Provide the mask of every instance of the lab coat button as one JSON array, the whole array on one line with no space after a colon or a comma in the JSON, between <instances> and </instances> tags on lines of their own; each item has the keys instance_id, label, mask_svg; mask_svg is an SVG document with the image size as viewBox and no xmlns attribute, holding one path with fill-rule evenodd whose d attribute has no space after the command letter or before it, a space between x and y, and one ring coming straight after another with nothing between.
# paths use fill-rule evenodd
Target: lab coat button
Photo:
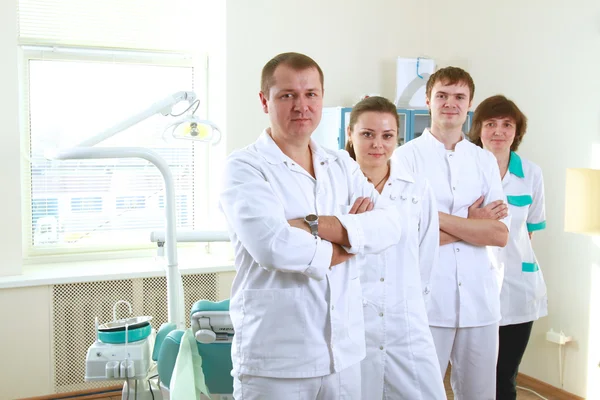
<instances>
[{"instance_id":1,"label":"lab coat button","mask_svg":"<svg viewBox=\"0 0 600 400\"><path fill-rule=\"evenodd\" d=\"M459 281L458 286L462 286L462 283L460 282Z\"/></svg>"},{"instance_id":2,"label":"lab coat button","mask_svg":"<svg viewBox=\"0 0 600 400\"><path fill-rule=\"evenodd\" d=\"M334 310L335 308L333 304L331 307L331 310Z\"/></svg>"},{"instance_id":3,"label":"lab coat button","mask_svg":"<svg viewBox=\"0 0 600 400\"><path fill-rule=\"evenodd\" d=\"M460 252L460 248L456 248L456 252Z\"/></svg>"},{"instance_id":4,"label":"lab coat button","mask_svg":"<svg viewBox=\"0 0 600 400\"><path fill-rule=\"evenodd\" d=\"M381 312L379 314L380 317L383 317L384 314Z\"/></svg>"},{"instance_id":5,"label":"lab coat button","mask_svg":"<svg viewBox=\"0 0 600 400\"><path fill-rule=\"evenodd\" d=\"M326 163L322 161L320 164L320 165L324 165Z\"/></svg>"},{"instance_id":6,"label":"lab coat button","mask_svg":"<svg viewBox=\"0 0 600 400\"><path fill-rule=\"evenodd\" d=\"M397 196L392 194L391 196L390 194L390 199L394 200L398 197Z\"/></svg>"},{"instance_id":7,"label":"lab coat button","mask_svg":"<svg viewBox=\"0 0 600 400\"><path fill-rule=\"evenodd\" d=\"M382 346L379 347L381 351L382 350L385 348Z\"/></svg>"},{"instance_id":8,"label":"lab coat button","mask_svg":"<svg viewBox=\"0 0 600 400\"><path fill-rule=\"evenodd\" d=\"M384 282L385 278L381 277L383 278L380 278L380 282Z\"/></svg>"},{"instance_id":9,"label":"lab coat button","mask_svg":"<svg viewBox=\"0 0 600 400\"><path fill-rule=\"evenodd\" d=\"M429 294L430 292L429 288L427 286L424 291L424 294Z\"/></svg>"},{"instance_id":10,"label":"lab coat button","mask_svg":"<svg viewBox=\"0 0 600 400\"><path fill-rule=\"evenodd\" d=\"M455 185L454 187L453 185L452 190L456 190Z\"/></svg>"},{"instance_id":11,"label":"lab coat button","mask_svg":"<svg viewBox=\"0 0 600 400\"><path fill-rule=\"evenodd\" d=\"M415 197L414 196L412 200L413 204L417 204L419 201L419 199Z\"/></svg>"},{"instance_id":12,"label":"lab coat button","mask_svg":"<svg viewBox=\"0 0 600 400\"><path fill-rule=\"evenodd\" d=\"M401 194L401 199L404 200L408 199L407 198L406 196L402 195Z\"/></svg>"}]
</instances>

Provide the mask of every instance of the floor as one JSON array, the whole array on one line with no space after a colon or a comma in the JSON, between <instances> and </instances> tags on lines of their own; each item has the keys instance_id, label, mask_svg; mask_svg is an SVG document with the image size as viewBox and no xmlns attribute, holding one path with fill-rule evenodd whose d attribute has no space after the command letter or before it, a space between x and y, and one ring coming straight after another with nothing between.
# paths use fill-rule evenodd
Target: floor
<instances>
[{"instance_id":1,"label":"floor","mask_svg":"<svg viewBox=\"0 0 600 400\"><path fill-rule=\"evenodd\" d=\"M539 400L541 399L537 396L524 390L518 390L518 400ZM445 380L446 391L448 400L453 400L454 398L452 391L450 387L449 378L449 373ZM114 396L112 397L107 397L96 399L99 400L121 400L120 396L116 397ZM550 400L554 400L553 396L543 395Z\"/></svg>"},{"instance_id":2,"label":"floor","mask_svg":"<svg viewBox=\"0 0 600 400\"><path fill-rule=\"evenodd\" d=\"M532 393L524 390L518 389L517 396L518 400L540 400L541 398ZM454 396L452 392L450 383L449 379L450 373L446 373L445 382L446 392L448 400L454 400ZM554 400L554 397L548 396L544 394L542 395L549 400Z\"/></svg>"}]
</instances>

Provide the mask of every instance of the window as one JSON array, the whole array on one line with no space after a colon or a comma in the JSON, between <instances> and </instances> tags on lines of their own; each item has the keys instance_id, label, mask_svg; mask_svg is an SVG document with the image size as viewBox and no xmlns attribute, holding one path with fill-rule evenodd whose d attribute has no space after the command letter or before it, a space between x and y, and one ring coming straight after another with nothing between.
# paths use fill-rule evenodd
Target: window
<instances>
[{"instance_id":1,"label":"window","mask_svg":"<svg viewBox=\"0 0 600 400\"><path fill-rule=\"evenodd\" d=\"M102 197L72 197L71 200L71 212L76 213L94 213L102 211Z\"/></svg>"},{"instance_id":2,"label":"window","mask_svg":"<svg viewBox=\"0 0 600 400\"><path fill-rule=\"evenodd\" d=\"M184 194L180 195L176 195L176 210L177 226L183 226L187 225L189 216L188 207L192 209L191 204L189 204L188 196ZM164 195L159 196L159 208L164 209L165 205Z\"/></svg>"},{"instance_id":3,"label":"window","mask_svg":"<svg viewBox=\"0 0 600 400\"><path fill-rule=\"evenodd\" d=\"M139 6L138 2L122 2L118 0L47 0L42 4L36 0L19 0L20 41L23 51L24 138L30 150L25 166L24 210L27 238L24 251L27 257L67 254L71 256L80 252L150 248L148 231L164 229L164 181L157 168L144 160L132 158L122 159L56 161L45 158L49 150L70 147L119 123L169 95L184 90L194 90L202 102L197 114L206 119L207 57L196 50L202 47L197 35L186 28L193 19L191 15L208 2L188 0L159 0ZM168 142L163 139L163 130L175 118L155 115L102 142L99 146L142 147L152 149L168 162L175 181L177 224L179 228L194 229L208 217L209 162L212 156L208 145L188 141ZM187 105L182 103L173 112L183 112Z\"/></svg>"}]
</instances>

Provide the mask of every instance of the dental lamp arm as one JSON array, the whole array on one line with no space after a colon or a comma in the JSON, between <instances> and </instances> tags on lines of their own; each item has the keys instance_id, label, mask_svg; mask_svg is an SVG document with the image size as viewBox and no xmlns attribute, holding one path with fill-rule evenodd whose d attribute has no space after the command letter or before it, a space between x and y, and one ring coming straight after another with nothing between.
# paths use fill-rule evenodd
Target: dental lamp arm
<instances>
[{"instance_id":1,"label":"dental lamp arm","mask_svg":"<svg viewBox=\"0 0 600 400\"><path fill-rule=\"evenodd\" d=\"M182 101L187 101L191 104L196 100L196 96L194 92L184 91L176 93L157 102L146 109L100 133L79 143L76 147L85 147L94 146L142 121L157 114L167 115L171 113L172 107Z\"/></svg>"},{"instance_id":2,"label":"dental lamp arm","mask_svg":"<svg viewBox=\"0 0 600 400\"><path fill-rule=\"evenodd\" d=\"M182 283L178 265L176 248L177 244L174 181L172 174L167 162L157 152L144 148L134 147L106 148L92 147L156 114L170 115L174 105L182 101L188 101L190 106L197 100L194 92L181 91L153 104L148 108L106 130L83 141L76 147L65 150L47 151L46 157L50 159L66 160L71 159L139 158L145 159L157 167L162 174L165 186L165 196L166 230L165 241L167 245L166 254L167 266L166 270L168 307L168 321L174 323L180 328L185 328L185 321Z\"/></svg>"},{"instance_id":3,"label":"dental lamp arm","mask_svg":"<svg viewBox=\"0 0 600 400\"><path fill-rule=\"evenodd\" d=\"M121 158L139 158L144 159L156 166L163 176L165 187L166 237L167 248L166 253L167 269L166 267L168 306L168 320L177 324L178 328L183 328L185 324L183 301L183 294L180 289L181 281L177 257L175 197L174 181L172 173L167 163L159 154L152 150L143 148L125 147L104 148L100 147L78 147L69 149L56 151L46 156L52 159L64 160L77 159L98 159Z\"/></svg>"}]
</instances>

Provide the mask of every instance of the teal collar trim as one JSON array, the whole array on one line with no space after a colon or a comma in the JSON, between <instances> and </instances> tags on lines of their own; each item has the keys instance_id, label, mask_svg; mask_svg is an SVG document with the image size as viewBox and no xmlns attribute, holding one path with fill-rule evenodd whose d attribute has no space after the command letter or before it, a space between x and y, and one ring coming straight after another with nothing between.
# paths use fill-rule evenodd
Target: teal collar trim
<instances>
[{"instance_id":1,"label":"teal collar trim","mask_svg":"<svg viewBox=\"0 0 600 400\"><path fill-rule=\"evenodd\" d=\"M532 197L529 195L518 195L514 196L512 195L508 195L507 198L508 203L511 205L519 207L523 207L532 204Z\"/></svg>"},{"instance_id":2,"label":"teal collar trim","mask_svg":"<svg viewBox=\"0 0 600 400\"><path fill-rule=\"evenodd\" d=\"M522 165L522 161L520 157L516 153L511 151L510 154L508 169L510 173L520 178L524 178L524 174Z\"/></svg>"}]
</instances>

